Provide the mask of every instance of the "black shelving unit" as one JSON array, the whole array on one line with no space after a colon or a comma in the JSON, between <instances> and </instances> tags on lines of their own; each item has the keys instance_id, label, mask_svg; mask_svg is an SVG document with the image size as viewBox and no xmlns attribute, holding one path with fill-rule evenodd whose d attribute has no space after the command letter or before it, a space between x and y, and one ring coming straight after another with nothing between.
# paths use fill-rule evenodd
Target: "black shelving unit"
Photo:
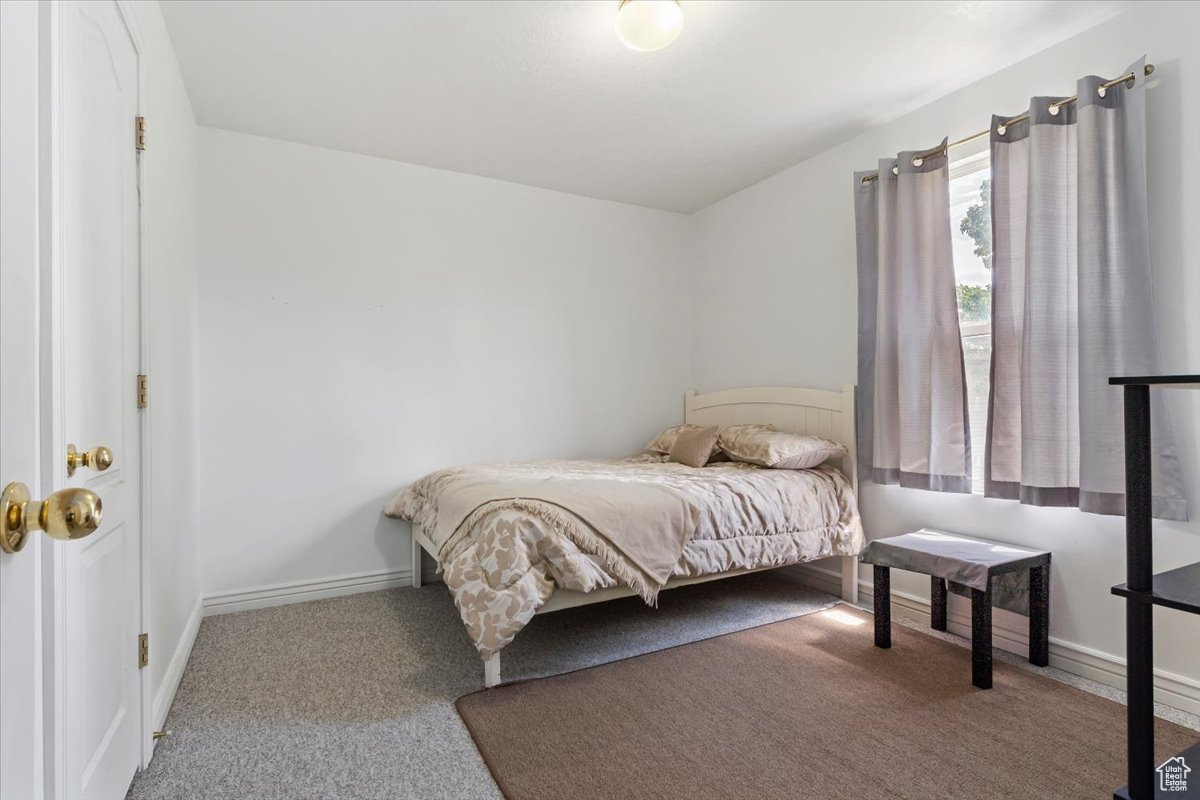
<instances>
[{"instance_id":1,"label":"black shelving unit","mask_svg":"<svg viewBox=\"0 0 1200 800\"><path fill-rule=\"evenodd\" d=\"M1152 471L1150 388L1200 388L1200 375L1167 376L1112 377L1109 385L1124 386L1127 582L1113 587L1112 592L1126 599L1128 785L1114 792L1115 800L1157 800L1154 752L1153 646L1153 607L1157 605L1200 615L1200 562L1155 575L1152 570ZM1195 758L1200 742L1182 754Z\"/></svg>"}]
</instances>

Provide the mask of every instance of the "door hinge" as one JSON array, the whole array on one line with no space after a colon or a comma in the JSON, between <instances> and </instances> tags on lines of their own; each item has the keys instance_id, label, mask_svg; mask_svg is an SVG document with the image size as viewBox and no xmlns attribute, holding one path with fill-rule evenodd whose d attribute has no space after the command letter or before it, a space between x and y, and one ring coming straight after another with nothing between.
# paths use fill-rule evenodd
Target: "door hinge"
<instances>
[{"instance_id":1,"label":"door hinge","mask_svg":"<svg viewBox=\"0 0 1200 800\"><path fill-rule=\"evenodd\" d=\"M144 408L148 406L148 376L140 373L137 377L137 408Z\"/></svg>"},{"instance_id":2,"label":"door hinge","mask_svg":"<svg viewBox=\"0 0 1200 800\"><path fill-rule=\"evenodd\" d=\"M135 142L136 150L143 151L146 149L146 123L144 117L138 116L136 119L136 131Z\"/></svg>"},{"instance_id":3,"label":"door hinge","mask_svg":"<svg viewBox=\"0 0 1200 800\"><path fill-rule=\"evenodd\" d=\"M148 666L149 662L149 652L148 633L141 633L138 637L138 665L139 669Z\"/></svg>"}]
</instances>

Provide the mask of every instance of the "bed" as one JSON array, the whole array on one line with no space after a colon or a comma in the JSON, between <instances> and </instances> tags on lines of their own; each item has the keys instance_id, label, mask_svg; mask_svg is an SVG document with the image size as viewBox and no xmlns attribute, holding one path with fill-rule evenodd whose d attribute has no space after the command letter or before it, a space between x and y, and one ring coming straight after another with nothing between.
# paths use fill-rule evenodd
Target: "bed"
<instances>
[{"instance_id":1,"label":"bed","mask_svg":"<svg viewBox=\"0 0 1200 800\"><path fill-rule=\"evenodd\" d=\"M733 462L692 469L651 454L598 461L559 461L446 470L427 476L392 499L384 513L412 521L413 587L421 587L421 550L435 557L484 663L484 686L500 684L500 651L534 615L636 595L654 605L659 592L686 585L829 558L841 566L842 599L857 603L857 556L864 542L856 504L854 386L845 386L842 392L800 388L744 388L685 395L683 422L698 425L772 424L779 431L815 435L844 445L847 455L811 470L771 470ZM633 492L632 506L645 499L646 527L662 532L651 538L631 530L633 547L607 547L621 540L597 520ZM742 536L727 516L730 508L743 518L767 519L775 535ZM454 484L463 505L458 513L429 506L436 486ZM517 487L540 485L568 492L566 499L540 495L530 503L522 490L505 490L507 479ZM689 525L693 526L676 551L656 545ZM727 515L710 525L703 520L705 501ZM493 572L508 573L488 586L480 577L484 562ZM675 496L686 498L681 508L673 505ZM529 552L514 553L514 541Z\"/></svg>"}]
</instances>

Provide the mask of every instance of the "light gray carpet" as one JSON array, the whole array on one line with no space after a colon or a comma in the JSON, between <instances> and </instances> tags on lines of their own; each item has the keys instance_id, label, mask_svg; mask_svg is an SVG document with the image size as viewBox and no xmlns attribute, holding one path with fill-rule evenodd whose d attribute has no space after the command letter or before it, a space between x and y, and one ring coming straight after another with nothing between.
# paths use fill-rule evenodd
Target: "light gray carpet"
<instances>
[{"instance_id":1,"label":"light gray carpet","mask_svg":"<svg viewBox=\"0 0 1200 800\"><path fill-rule=\"evenodd\" d=\"M176 800L238 798L303 800L321 798L496 798L500 795L452 705L456 697L482 686L482 667L443 584L399 589L205 618L166 725L173 735L160 741L150 767L135 778L128 798ZM673 590L662 594L658 611L633 598L538 616L503 653L505 680L566 671L803 614L829 605L837 599L773 575L758 574Z\"/></svg>"}]
</instances>

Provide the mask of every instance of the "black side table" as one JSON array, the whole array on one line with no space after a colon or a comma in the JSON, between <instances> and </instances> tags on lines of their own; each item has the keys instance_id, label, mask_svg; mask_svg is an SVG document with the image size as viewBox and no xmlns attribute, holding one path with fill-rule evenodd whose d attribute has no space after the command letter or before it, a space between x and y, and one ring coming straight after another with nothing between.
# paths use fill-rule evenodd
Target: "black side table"
<instances>
[{"instance_id":1,"label":"black side table","mask_svg":"<svg viewBox=\"0 0 1200 800\"><path fill-rule=\"evenodd\" d=\"M969 592L972 600L972 683L978 688L987 689L992 687L992 604L1028 615L1030 620L1029 661L1038 666L1048 666L1049 622L1049 582L1050 552L942 532L923 529L912 533L871 541L860 559L874 565L875 644L883 649L891 646L890 607L890 567L931 575L931 627L945 632L947 625L947 583L964 593ZM1001 599L994 590L993 577L1028 571L1027 591L1010 591Z\"/></svg>"}]
</instances>

